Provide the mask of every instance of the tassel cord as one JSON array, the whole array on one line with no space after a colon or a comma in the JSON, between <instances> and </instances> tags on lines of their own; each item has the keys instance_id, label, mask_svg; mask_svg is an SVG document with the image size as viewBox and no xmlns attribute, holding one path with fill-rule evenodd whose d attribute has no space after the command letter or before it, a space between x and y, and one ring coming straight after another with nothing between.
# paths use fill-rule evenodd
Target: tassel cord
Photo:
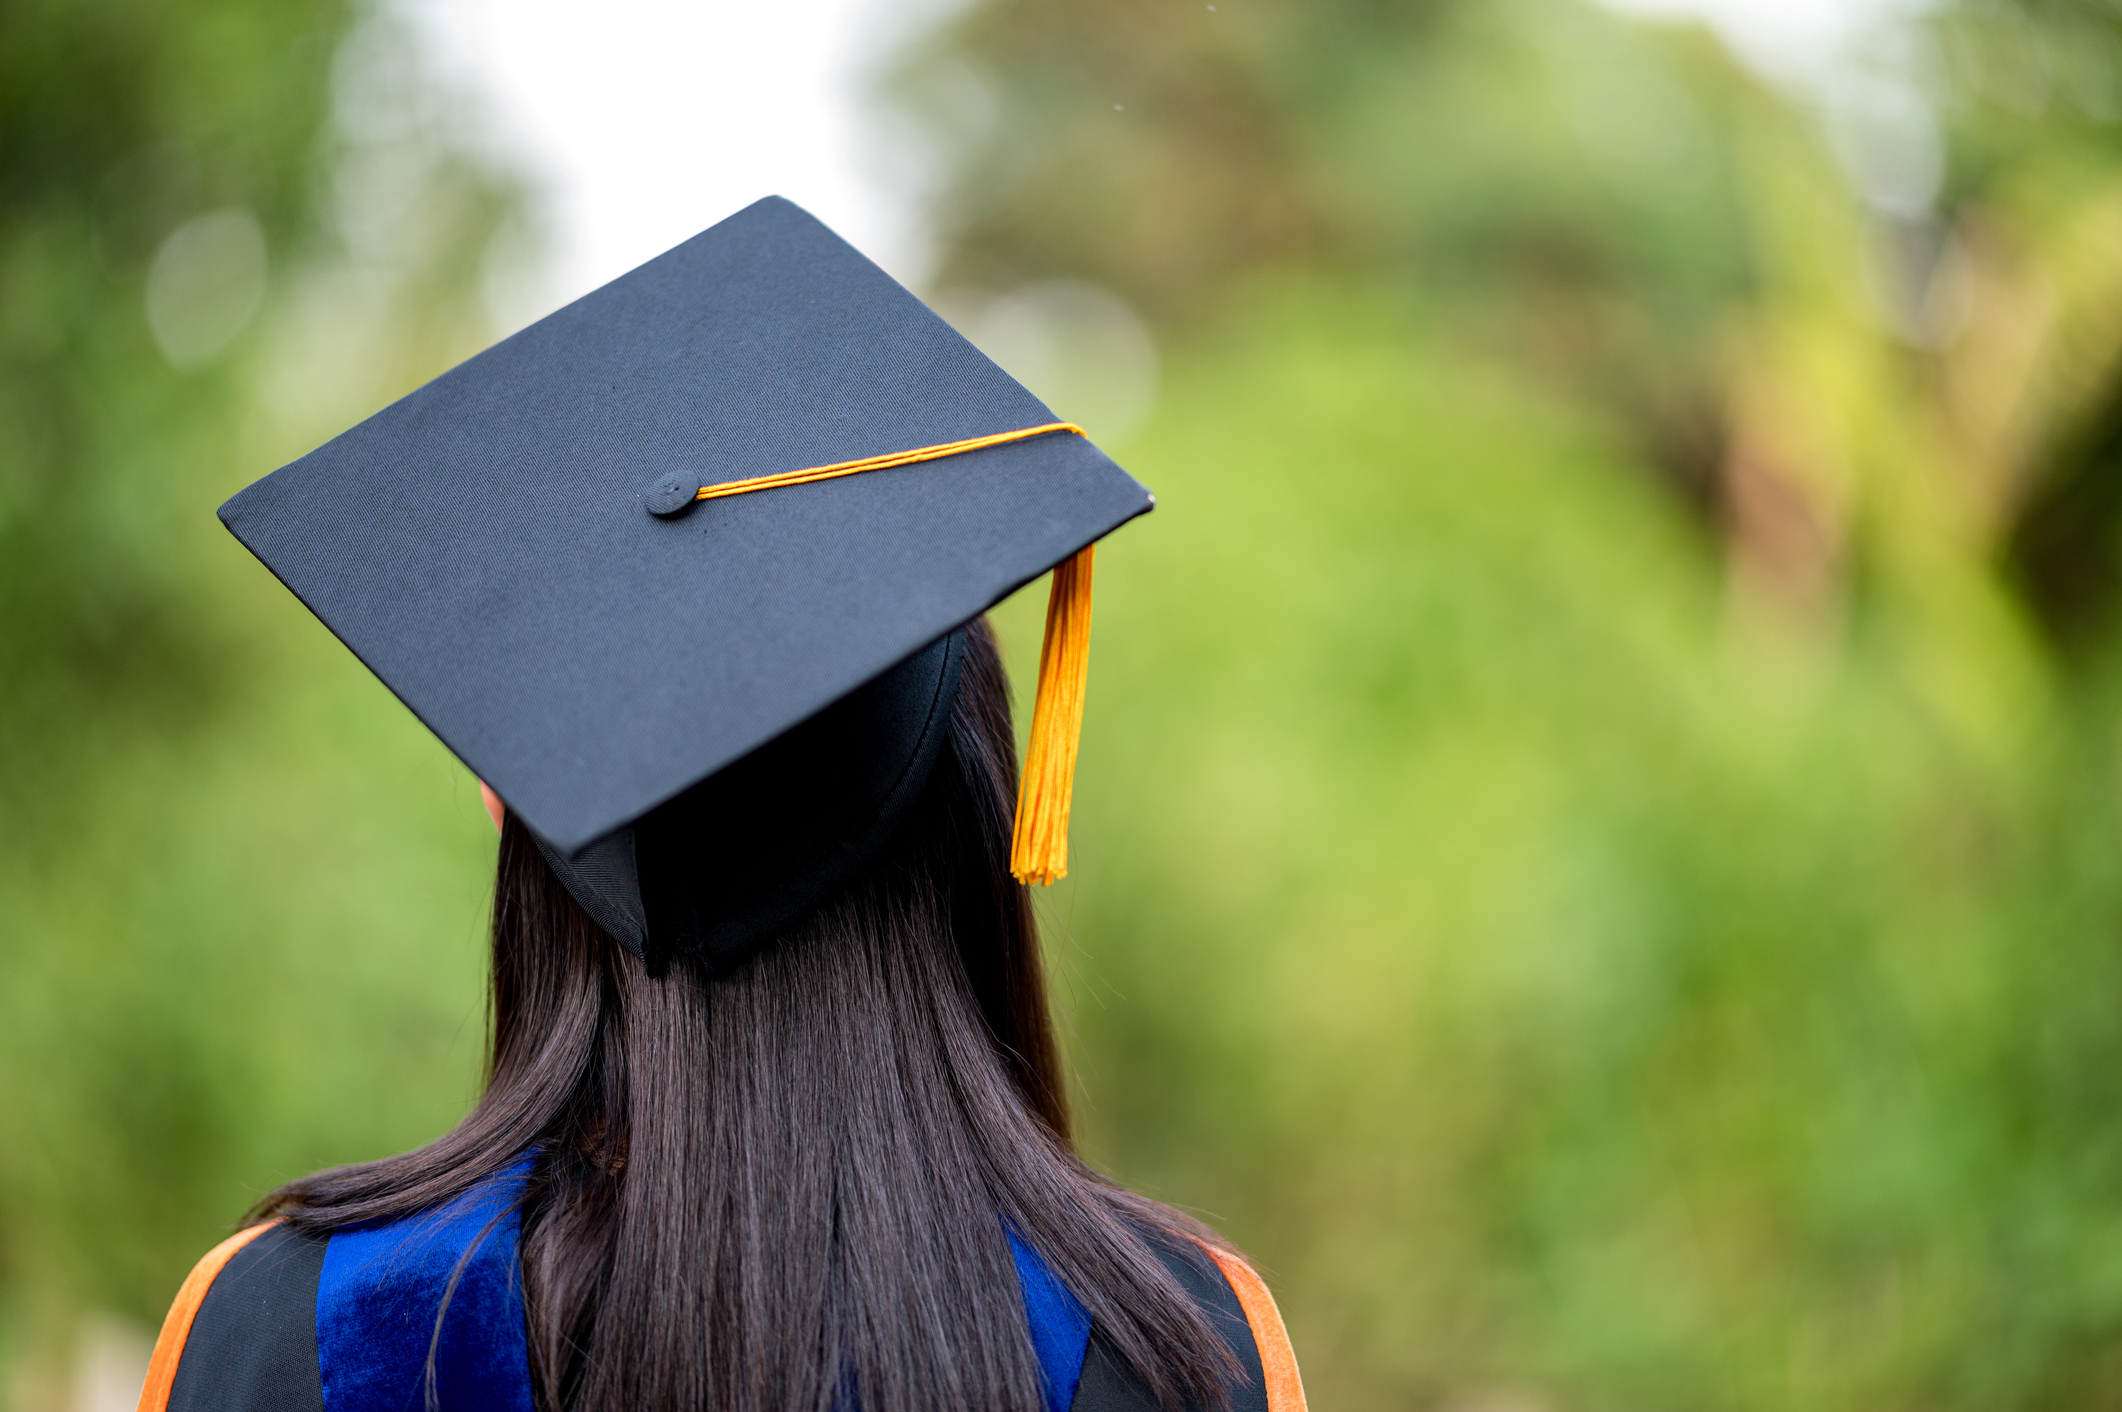
<instances>
[{"instance_id":1,"label":"tassel cord","mask_svg":"<svg viewBox=\"0 0 2122 1412\"><path fill-rule=\"evenodd\" d=\"M1011 872L1019 881L1044 887L1066 875L1068 828L1087 677L1094 544L1077 552L1053 569L1033 714L1012 837ZM707 500L782 488L928 461L1054 433L1086 434L1079 425L1056 422L914 449L701 487L694 499Z\"/></svg>"}]
</instances>

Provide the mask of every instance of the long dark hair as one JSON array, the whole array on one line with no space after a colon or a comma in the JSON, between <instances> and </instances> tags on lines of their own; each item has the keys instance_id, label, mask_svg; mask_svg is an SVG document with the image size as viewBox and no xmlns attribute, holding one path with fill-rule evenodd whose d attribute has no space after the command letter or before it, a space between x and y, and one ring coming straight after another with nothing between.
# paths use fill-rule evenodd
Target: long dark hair
<instances>
[{"instance_id":1,"label":"long dark hair","mask_svg":"<svg viewBox=\"0 0 2122 1412\"><path fill-rule=\"evenodd\" d=\"M682 960L656 980L574 904L513 816L503 825L494 902L489 1069L482 1100L457 1128L427 1148L291 1182L258 1208L310 1232L426 1210L537 1149L522 1213L522 1256L534 1386L546 1412L820 1412L857 1402L865 1412L971 1408L1042 1412L1044 1402L1004 1223L1037 1251L1091 1312L1097 1328L1161 1404L1221 1407L1234 1361L1151 1245L1198 1257L1203 1227L1102 1180L1074 1155L1029 895L1006 870L1016 770L1007 681L985 622L973 626L947 748L909 822L864 872L731 975L710 979Z\"/></svg>"}]
</instances>

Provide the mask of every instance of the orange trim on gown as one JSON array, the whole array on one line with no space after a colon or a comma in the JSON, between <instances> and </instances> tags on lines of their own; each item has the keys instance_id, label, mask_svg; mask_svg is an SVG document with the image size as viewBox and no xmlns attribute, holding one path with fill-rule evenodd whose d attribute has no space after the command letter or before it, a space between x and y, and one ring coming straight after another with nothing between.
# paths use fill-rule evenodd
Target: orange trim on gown
<instances>
[{"instance_id":1,"label":"orange trim on gown","mask_svg":"<svg viewBox=\"0 0 2122 1412\"><path fill-rule=\"evenodd\" d=\"M170 1397L177 1368L192 1324L214 1280L231 1257L278 1222L269 1221L244 1229L217 1245L200 1260L183 1283L167 1315L155 1345L138 1406L138 1412L165 1412Z\"/></svg>"},{"instance_id":2,"label":"orange trim on gown","mask_svg":"<svg viewBox=\"0 0 2122 1412\"><path fill-rule=\"evenodd\" d=\"M1260 1277L1244 1261L1232 1253L1211 1247L1209 1252L1226 1277L1245 1312L1260 1355L1269 1412L1306 1412L1306 1403L1294 1353L1274 1299Z\"/></svg>"}]
</instances>

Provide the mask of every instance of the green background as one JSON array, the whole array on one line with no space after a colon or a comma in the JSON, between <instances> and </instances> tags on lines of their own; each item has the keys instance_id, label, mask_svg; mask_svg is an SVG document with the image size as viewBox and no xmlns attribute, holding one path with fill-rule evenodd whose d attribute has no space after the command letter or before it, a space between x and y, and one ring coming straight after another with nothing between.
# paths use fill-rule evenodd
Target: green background
<instances>
[{"instance_id":1,"label":"green background","mask_svg":"<svg viewBox=\"0 0 2122 1412\"><path fill-rule=\"evenodd\" d=\"M1149 322L1162 358L1157 410L1117 451L1160 501L1104 548L1070 879L1041 897L1088 1153L1123 1179L1218 1222L1271 1275L1318 1407L1442 1409L1994 1409L2122 1406L2122 459L2122 21L2100 5L1947 5L1910 29L1922 62L1881 60L1935 118L1943 179L1920 211L1868 201L1832 104L1755 79L1706 35L1555 0L1408 4L983 0L924 31L877 94L939 157L940 295L1068 276L1118 292ZM445 91L389 22L337 3L28 1L0 19L0 1397L23 1412L79 1406L82 1352L113 1317L151 1328L186 1268L261 1191L318 1165L401 1151L446 1129L475 1093L491 832L466 773L212 521L218 499L492 339L476 293L484 251L523 232L523 185L472 152ZM178 370L142 312L154 252L184 219L237 206L256 216L271 259L264 306L225 352ZM1042 605L1036 587L996 615L1026 698ZM348 54L390 79L390 123L347 121ZM395 206L362 173L398 172Z\"/></svg>"}]
</instances>

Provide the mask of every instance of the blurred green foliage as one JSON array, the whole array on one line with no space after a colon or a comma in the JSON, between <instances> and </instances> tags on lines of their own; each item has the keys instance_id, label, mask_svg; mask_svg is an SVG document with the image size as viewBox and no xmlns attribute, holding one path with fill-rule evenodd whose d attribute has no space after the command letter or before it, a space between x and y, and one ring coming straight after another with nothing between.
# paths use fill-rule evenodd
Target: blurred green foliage
<instances>
[{"instance_id":1,"label":"blurred green foliage","mask_svg":"<svg viewBox=\"0 0 2122 1412\"><path fill-rule=\"evenodd\" d=\"M1101 553L1097 647L1069 880L1043 897L1089 1151L1111 1171L1220 1222L1273 1276L1318 1405L1500 1412L1582 1409L2082 1408L2122 1399L2122 662L2122 32L2101 3L1967 1L1930 10L1838 100L1766 85L1699 30L1632 23L1577 1L979 0L938 23L892 81L941 154L939 294L977 299L1064 277L1115 290L1150 322L1163 356L1157 413L1122 453L1162 505ZM70 1407L83 1313L109 1309L151 1326L186 1267L260 1190L297 1171L408 1147L448 1125L476 1083L488 830L466 774L210 520L217 500L483 343L479 263L521 194L479 157L404 29L346 4L31 2L0 11L0 1274L0 1400L23 1412ZM1032 592L997 614L1027 686L1040 609Z\"/></svg>"},{"instance_id":2,"label":"blurred green foliage","mask_svg":"<svg viewBox=\"0 0 2122 1412\"><path fill-rule=\"evenodd\" d=\"M1096 677L1078 798L1076 877L1048 901L1093 1153L1122 1176L1212 1214L1272 1271L1318 1404L1520 1412L1574 1408L2078 1408L2122 1401L2122 1145L2114 1138L2122 1038L2122 659L2112 620L2122 564L2122 106L2115 16L2101 7L1948 6L1808 99L1754 80L1697 30L1647 27L1566 2L1135 6L986 0L945 27L896 80L953 152L942 278L978 290L1069 277L1120 289L1163 335L1167 384L1157 417L1124 457L1159 492L1160 511L1102 553Z\"/></svg>"},{"instance_id":3,"label":"blurred green foliage","mask_svg":"<svg viewBox=\"0 0 2122 1412\"><path fill-rule=\"evenodd\" d=\"M422 75L404 31L333 0L213 0L168 7L109 0L29 0L0 9L0 1406L68 1407L82 1312L113 1310L151 1329L186 1267L262 1189L303 1169L415 1143L450 1121L472 1089L479 1049L481 813L457 769L263 571L244 562L211 516L219 499L492 337L477 309L476 262L517 193L455 140L450 96Z\"/></svg>"},{"instance_id":4,"label":"blurred green foliage","mask_svg":"<svg viewBox=\"0 0 2122 1412\"><path fill-rule=\"evenodd\" d=\"M1160 512L1103 553L1096 692L1079 792L1076 880L1047 904L1056 961L1066 975L1091 1150L1112 1170L1213 1215L1271 1270L1320 1405L1695 1408L2102 1405L2121 1300L2122 1170L2105 1121L2117 1027L2117 769L2109 694L2071 703L2031 684L1968 730L1912 670L1943 650L1968 672L2023 673L2023 643L1938 644L1908 615L1880 611L1829 665L1733 638L1723 575L1692 522L1619 450L1626 438L1344 290L1305 285L1241 309L1214 351L1181 358L1162 416L1131 458L1158 486Z\"/></svg>"}]
</instances>

